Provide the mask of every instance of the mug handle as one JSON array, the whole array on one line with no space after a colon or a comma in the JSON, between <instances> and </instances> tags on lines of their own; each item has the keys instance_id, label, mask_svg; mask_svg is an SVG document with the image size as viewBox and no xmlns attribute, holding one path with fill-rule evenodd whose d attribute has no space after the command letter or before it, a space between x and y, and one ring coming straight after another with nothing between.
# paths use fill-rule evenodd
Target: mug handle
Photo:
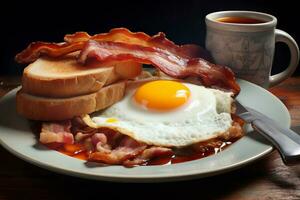
<instances>
[{"instance_id":1,"label":"mug handle","mask_svg":"<svg viewBox=\"0 0 300 200\"><path fill-rule=\"evenodd\" d=\"M290 50L290 54L291 56L289 65L287 69L275 75L270 76L269 80L270 86L270 87L274 86L278 84L289 77L290 76L291 76L296 69L298 65L299 61L299 49L297 44L295 40L287 33L281 30L277 29L275 29L275 42L282 42L286 44L287 44Z\"/></svg>"}]
</instances>

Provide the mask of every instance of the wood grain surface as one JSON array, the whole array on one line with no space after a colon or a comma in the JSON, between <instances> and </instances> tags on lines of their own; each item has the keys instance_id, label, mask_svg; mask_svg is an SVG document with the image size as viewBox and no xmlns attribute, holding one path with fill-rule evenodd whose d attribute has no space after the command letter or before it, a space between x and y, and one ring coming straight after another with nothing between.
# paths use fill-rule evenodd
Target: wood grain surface
<instances>
[{"instance_id":1,"label":"wood grain surface","mask_svg":"<svg viewBox=\"0 0 300 200\"><path fill-rule=\"evenodd\" d=\"M197 180L172 183L143 184L113 183L81 179L58 174L39 168L17 158L5 150L4 148L0 147L0 156L1 160L0 169L0 199L85 199L120 198L140 199L149 198L153 199L161 197L169 199L223 199L230 200L241 199L245 200L264 199L300 199L300 166L287 167L282 162L279 154L275 151L258 161L240 169L224 174ZM292 126L300 125L300 77L293 77L285 81L281 84L269 90L282 100L289 110L292 118ZM4 95L6 92L20 84L20 79L17 77L0 77L0 96ZM2 112L0 117L6 117Z\"/></svg>"}]
</instances>

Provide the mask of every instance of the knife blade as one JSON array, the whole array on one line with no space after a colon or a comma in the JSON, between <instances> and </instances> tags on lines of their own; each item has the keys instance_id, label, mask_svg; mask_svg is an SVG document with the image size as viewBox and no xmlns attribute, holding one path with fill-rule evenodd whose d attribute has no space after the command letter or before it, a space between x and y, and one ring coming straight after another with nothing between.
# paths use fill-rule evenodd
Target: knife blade
<instances>
[{"instance_id":1,"label":"knife blade","mask_svg":"<svg viewBox=\"0 0 300 200\"><path fill-rule=\"evenodd\" d=\"M291 165L295 164L300 163L300 135L290 129L282 127L275 121L269 117L254 109L248 107L244 107L240 102L236 101L236 114L240 117L246 122L251 124L253 128L263 135L268 141L270 141L279 152L282 158L283 162L287 165Z\"/></svg>"}]
</instances>

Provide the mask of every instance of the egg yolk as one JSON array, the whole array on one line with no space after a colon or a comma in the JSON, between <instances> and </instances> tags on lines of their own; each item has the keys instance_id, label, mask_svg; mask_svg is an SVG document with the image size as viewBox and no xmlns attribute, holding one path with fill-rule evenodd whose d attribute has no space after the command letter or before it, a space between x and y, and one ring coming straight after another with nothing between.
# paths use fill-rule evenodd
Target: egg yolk
<instances>
[{"instance_id":1,"label":"egg yolk","mask_svg":"<svg viewBox=\"0 0 300 200\"><path fill-rule=\"evenodd\" d=\"M113 123L118 122L118 119L114 118L108 118L105 122L109 123Z\"/></svg>"},{"instance_id":2,"label":"egg yolk","mask_svg":"<svg viewBox=\"0 0 300 200\"><path fill-rule=\"evenodd\" d=\"M186 103L190 95L190 90L183 84L179 82L167 80L159 80L157 81L153 81L145 84L138 88L134 94L134 98L137 103L148 109L161 110L168 110L176 108L181 106Z\"/></svg>"}]
</instances>

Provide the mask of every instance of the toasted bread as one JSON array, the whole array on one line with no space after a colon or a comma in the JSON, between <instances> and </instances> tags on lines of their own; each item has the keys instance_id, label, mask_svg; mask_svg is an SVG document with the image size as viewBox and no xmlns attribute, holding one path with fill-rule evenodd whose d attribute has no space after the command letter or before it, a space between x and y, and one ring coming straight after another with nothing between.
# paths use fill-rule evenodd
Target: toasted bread
<instances>
[{"instance_id":1,"label":"toasted bread","mask_svg":"<svg viewBox=\"0 0 300 200\"><path fill-rule=\"evenodd\" d=\"M40 58L25 68L23 73L22 82L23 92L29 94L38 96L59 98L64 97L71 97L93 93L99 91L102 87L120 80L134 77L141 73L142 65L137 63L127 62L129 63L119 63L115 66L101 66L101 64L96 62L85 65L78 64L76 60L77 53L73 53L65 56L62 58L45 58L47 57ZM128 71L124 74L124 69Z\"/></svg>"},{"instance_id":2,"label":"toasted bread","mask_svg":"<svg viewBox=\"0 0 300 200\"><path fill-rule=\"evenodd\" d=\"M46 121L52 121L70 119L76 116L82 116L80 115L91 113L105 108L115 103L121 99L124 95L125 89L125 82L123 81L106 86L94 93L90 94L73 97L65 98L52 98L42 97L31 95L27 93L22 89L18 91L16 98L17 112L21 115L29 119L35 120Z\"/></svg>"}]
</instances>

